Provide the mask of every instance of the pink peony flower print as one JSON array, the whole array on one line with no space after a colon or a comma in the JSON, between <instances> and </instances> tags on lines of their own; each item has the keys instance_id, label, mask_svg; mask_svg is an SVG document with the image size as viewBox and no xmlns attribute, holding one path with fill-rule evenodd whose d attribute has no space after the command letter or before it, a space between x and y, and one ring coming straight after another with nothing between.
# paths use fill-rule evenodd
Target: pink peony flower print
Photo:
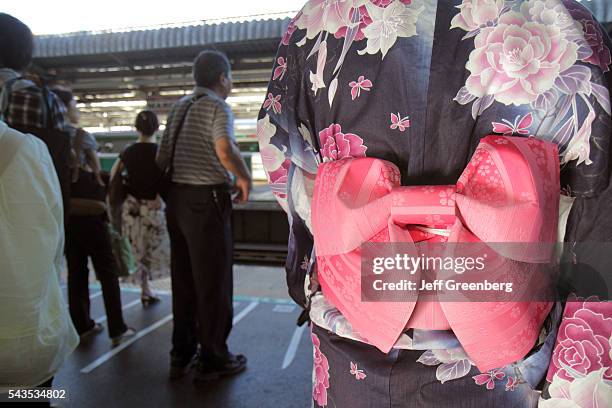
<instances>
[{"instance_id":1,"label":"pink peony flower print","mask_svg":"<svg viewBox=\"0 0 612 408\"><path fill-rule=\"evenodd\" d=\"M360 96L362 90L365 91L369 91L373 85L371 81L367 79L362 75L356 81L352 81L348 84L351 88L351 96L353 101Z\"/></svg>"},{"instance_id":2,"label":"pink peony flower print","mask_svg":"<svg viewBox=\"0 0 612 408\"><path fill-rule=\"evenodd\" d=\"M520 12L531 21L547 25L558 27L565 31L579 33L580 27L572 17L568 11L568 9L561 0L529 0L522 3L520 7Z\"/></svg>"},{"instance_id":3,"label":"pink peony flower print","mask_svg":"<svg viewBox=\"0 0 612 408\"><path fill-rule=\"evenodd\" d=\"M277 62L278 66L275 69L273 75L273 80L282 79L284 76L287 70L287 62L284 57L280 56L282 57L278 57Z\"/></svg>"},{"instance_id":4,"label":"pink peony flower print","mask_svg":"<svg viewBox=\"0 0 612 408\"><path fill-rule=\"evenodd\" d=\"M298 28L307 30L306 38L310 39L314 38L322 31L326 31L334 35L341 27L348 25L349 21L349 16L352 9L354 0L311 0L304 6L301 17L295 22Z\"/></svg>"},{"instance_id":5,"label":"pink peony flower print","mask_svg":"<svg viewBox=\"0 0 612 408\"><path fill-rule=\"evenodd\" d=\"M320 340L316 334L312 333L311 336L313 344L313 389L312 394L314 399L318 405L323 407L327 406L327 390L329 387L329 364L327 359L320 349Z\"/></svg>"},{"instance_id":6,"label":"pink peony flower print","mask_svg":"<svg viewBox=\"0 0 612 408\"><path fill-rule=\"evenodd\" d=\"M493 390L495 386L495 380L501 381L505 377L505 373L499 370L495 369L485 373L477 375L472 377L477 385L486 385L487 390Z\"/></svg>"},{"instance_id":7,"label":"pink peony flower print","mask_svg":"<svg viewBox=\"0 0 612 408\"><path fill-rule=\"evenodd\" d=\"M280 102L281 98L281 95L274 96L272 93L268 93L268 95L267 99L264 103L263 108L269 111L271 107L272 109L275 113L280 114L282 110L282 106Z\"/></svg>"},{"instance_id":8,"label":"pink peony flower print","mask_svg":"<svg viewBox=\"0 0 612 408\"><path fill-rule=\"evenodd\" d=\"M319 132L320 143L322 147L321 152L325 161L337 160L350 157L364 157L367 149L367 147L363 145L363 139L356 135L351 133L343 133L340 124L333 124Z\"/></svg>"},{"instance_id":9,"label":"pink peony flower print","mask_svg":"<svg viewBox=\"0 0 612 408\"><path fill-rule=\"evenodd\" d=\"M593 298L585 299L579 299L572 297L566 304L563 319L560 325L557 338L557 343L554 350L547 378L550 380L555 374L565 380L572 381L605 367L604 377L612 381L612 368L611 349L609 340L612 335L612 303L606 302L600 302Z\"/></svg>"},{"instance_id":10,"label":"pink peony flower print","mask_svg":"<svg viewBox=\"0 0 612 408\"><path fill-rule=\"evenodd\" d=\"M604 368L590 373L585 377L576 379L572 382L566 380L556 375L548 389L551 398L546 400L539 400L538 408L599 408L609 406L612 399L612 385L603 379Z\"/></svg>"},{"instance_id":11,"label":"pink peony flower print","mask_svg":"<svg viewBox=\"0 0 612 408\"><path fill-rule=\"evenodd\" d=\"M467 92L476 97L492 95L495 100L506 105L520 105L533 102L538 96L551 89L562 72L573 66L577 59L577 45L565 38L565 34L557 27L528 21L523 14L514 11L510 11L501 15L496 26L483 28L475 38L475 50L471 53L466 67L471 73L466 83Z\"/></svg>"},{"instance_id":12,"label":"pink peony flower print","mask_svg":"<svg viewBox=\"0 0 612 408\"><path fill-rule=\"evenodd\" d=\"M589 44L593 52L591 56L583 60L599 67L604 71L602 72L607 72L611 69L609 67L612 62L612 56L609 48L605 44L600 26L592 19L583 19L581 22L584 28L585 38Z\"/></svg>"},{"instance_id":13,"label":"pink peony flower print","mask_svg":"<svg viewBox=\"0 0 612 408\"><path fill-rule=\"evenodd\" d=\"M457 7L461 10L451 21L451 28L460 28L466 31L470 32L489 25L499 17L504 7L504 0L463 0L461 5Z\"/></svg>"}]
</instances>

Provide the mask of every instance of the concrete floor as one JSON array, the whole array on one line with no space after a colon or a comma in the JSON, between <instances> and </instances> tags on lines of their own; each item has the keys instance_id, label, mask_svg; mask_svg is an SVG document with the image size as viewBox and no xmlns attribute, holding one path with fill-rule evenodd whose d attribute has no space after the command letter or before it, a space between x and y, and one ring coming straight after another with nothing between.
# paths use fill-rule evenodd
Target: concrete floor
<instances>
[{"instance_id":1,"label":"concrete floor","mask_svg":"<svg viewBox=\"0 0 612 408\"><path fill-rule=\"evenodd\" d=\"M111 349L107 331L84 340L58 373L54 382L54 389L66 389L68 400L54 402L56 406L85 408L106 407L224 407L239 408L264 407L305 408L310 406L312 350L307 327L299 328L294 324L300 311L285 295L283 269L279 268L238 266L236 270L235 324L229 342L231 351L247 355L249 361L247 370L239 375L201 386L194 386L191 375L179 380L169 380L167 376L172 322L170 294L161 294L162 302L145 309L140 305L138 289L122 288L122 297L126 323L138 331L137 338L123 348ZM95 285L90 289L93 319L104 320L103 298L98 295L99 291Z\"/></svg>"}]
</instances>

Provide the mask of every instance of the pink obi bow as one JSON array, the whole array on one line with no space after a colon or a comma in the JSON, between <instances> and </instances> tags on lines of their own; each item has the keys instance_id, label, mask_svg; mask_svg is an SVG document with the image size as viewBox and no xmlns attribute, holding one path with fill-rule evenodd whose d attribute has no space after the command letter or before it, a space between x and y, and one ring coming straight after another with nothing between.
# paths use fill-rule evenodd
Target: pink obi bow
<instances>
[{"instance_id":1,"label":"pink obi bow","mask_svg":"<svg viewBox=\"0 0 612 408\"><path fill-rule=\"evenodd\" d=\"M392 163L374 158L352 158L324 163L318 168L312 203L312 223L317 261L318 278L325 296L347 318L356 333L384 352L389 352L404 329L416 305L416 298L405 302L361 302L361 245L370 242L415 242L431 238L432 234L420 233L414 226L426 227L431 231L444 231L436 239L451 242L516 243L556 243L560 187L558 150L555 144L533 138L488 136L481 140L472 158L455 186L401 186L399 169ZM553 305L550 301L534 302L441 302L440 306L445 318L466 352L482 372L520 360L534 346L542 324ZM545 263L551 261L551 252L537 246L522 245L519 252L514 245L497 245L492 249L504 258L530 264Z\"/></svg>"}]
</instances>

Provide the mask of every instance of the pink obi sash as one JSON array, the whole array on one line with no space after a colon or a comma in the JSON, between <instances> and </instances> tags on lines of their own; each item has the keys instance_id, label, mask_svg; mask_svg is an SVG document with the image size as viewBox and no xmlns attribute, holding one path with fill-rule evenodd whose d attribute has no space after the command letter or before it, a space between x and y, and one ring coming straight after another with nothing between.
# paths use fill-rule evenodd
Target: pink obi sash
<instances>
[{"instance_id":1,"label":"pink obi sash","mask_svg":"<svg viewBox=\"0 0 612 408\"><path fill-rule=\"evenodd\" d=\"M384 352L389 352L409 321L412 327L434 329L451 328L466 352L482 372L520 360L534 345L543 322L552 307L552 302L544 301L464 302L442 302L416 308L418 294L404 302L361 302L361 245L370 242L404 242L411 243L427 240L442 242L521 243L554 243L556 239L560 192L558 151L555 144L533 138L488 136L481 141L468 165L455 186L401 186L399 170L393 163L373 158L350 158L324 163L318 168L312 203L312 223L319 280L325 297L339 309L359 335ZM552 258L551 246L526 245L516 246L491 245L491 249L503 258L526 265L549 263Z\"/></svg>"}]
</instances>

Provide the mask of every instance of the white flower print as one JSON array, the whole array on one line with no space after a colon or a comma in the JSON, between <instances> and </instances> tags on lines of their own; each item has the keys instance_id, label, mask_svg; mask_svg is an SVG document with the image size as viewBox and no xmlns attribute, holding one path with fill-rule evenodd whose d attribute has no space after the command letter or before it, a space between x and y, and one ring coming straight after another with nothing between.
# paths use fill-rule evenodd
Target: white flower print
<instances>
[{"instance_id":1,"label":"white flower print","mask_svg":"<svg viewBox=\"0 0 612 408\"><path fill-rule=\"evenodd\" d=\"M473 364L462 348L445 350L443 349L437 350L427 350L420 356L417 362L429 366L433 366L438 365L436 372L436 378L443 384L448 381L464 377L470 372Z\"/></svg>"},{"instance_id":2,"label":"white flower print","mask_svg":"<svg viewBox=\"0 0 612 408\"><path fill-rule=\"evenodd\" d=\"M311 88L315 95L316 95L319 89L326 87L324 80L324 73L327 56L327 42L323 41L320 45L319 52L318 50L317 68L316 73L310 72L310 80L312 84L312 88Z\"/></svg>"},{"instance_id":3,"label":"white flower print","mask_svg":"<svg viewBox=\"0 0 612 408\"><path fill-rule=\"evenodd\" d=\"M417 35L416 24L419 15L424 10L424 6L421 1L416 0L408 6L397 0L386 8L379 7L369 3L366 4L367 11L373 22L364 29L364 34L367 39L367 44L365 49L358 51L359 55L382 53L383 59L399 37L411 37Z\"/></svg>"}]
</instances>

